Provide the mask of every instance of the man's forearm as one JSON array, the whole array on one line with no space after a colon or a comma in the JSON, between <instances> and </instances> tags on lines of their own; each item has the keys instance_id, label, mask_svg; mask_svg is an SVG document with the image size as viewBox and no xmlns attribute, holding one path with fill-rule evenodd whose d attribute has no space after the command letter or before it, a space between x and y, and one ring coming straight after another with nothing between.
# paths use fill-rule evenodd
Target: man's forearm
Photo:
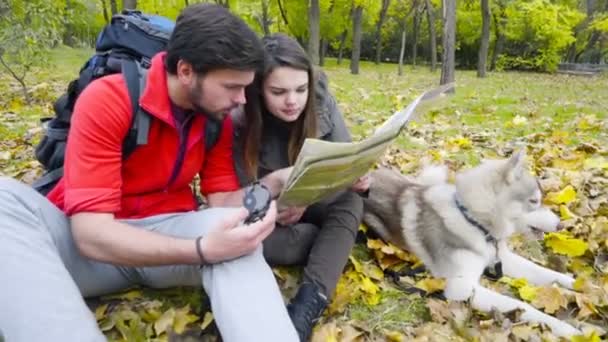
<instances>
[{"instance_id":1,"label":"man's forearm","mask_svg":"<svg viewBox=\"0 0 608 342\"><path fill-rule=\"evenodd\" d=\"M201 261L196 251L195 239L181 239L138 228L115 220L111 214L80 213L73 216L71 220L74 239L81 253L89 258L99 261L118 265L131 266L155 266L179 264L197 264Z\"/></svg>"}]
</instances>

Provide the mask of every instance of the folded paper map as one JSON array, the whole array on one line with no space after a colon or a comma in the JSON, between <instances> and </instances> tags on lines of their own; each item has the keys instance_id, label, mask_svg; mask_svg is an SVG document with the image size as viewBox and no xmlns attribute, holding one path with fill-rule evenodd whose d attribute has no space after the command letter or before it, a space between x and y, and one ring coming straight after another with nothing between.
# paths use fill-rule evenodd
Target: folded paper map
<instances>
[{"instance_id":1,"label":"folded paper map","mask_svg":"<svg viewBox=\"0 0 608 342\"><path fill-rule=\"evenodd\" d=\"M361 141L348 143L330 142L317 139L306 139L294 165L294 167L278 200L279 207L300 206L306 206L314 203L340 191L348 188L369 171L384 154L387 148L400 133L410 119L421 102L433 99L454 88L452 84L446 84L421 95L403 109L395 113L376 129L373 135Z\"/></svg>"}]
</instances>

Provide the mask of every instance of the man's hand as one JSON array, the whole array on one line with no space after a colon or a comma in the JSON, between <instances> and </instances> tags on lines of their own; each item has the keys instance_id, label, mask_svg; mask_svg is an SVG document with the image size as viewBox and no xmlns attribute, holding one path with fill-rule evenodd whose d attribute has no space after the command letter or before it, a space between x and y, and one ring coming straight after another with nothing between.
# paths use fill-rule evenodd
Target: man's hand
<instances>
[{"instance_id":1,"label":"man's hand","mask_svg":"<svg viewBox=\"0 0 608 342\"><path fill-rule=\"evenodd\" d=\"M282 225L290 225L298 222L301 218L307 207L289 207L282 210L278 212L277 218L277 222Z\"/></svg>"},{"instance_id":2,"label":"man's hand","mask_svg":"<svg viewBox=\"0 0 608 342\"><path fill-rule=\"evenodd\" d=\"M249 225L243 225L241 222L248 216L248 211L244 208L239 209L237 214L226 217L221 221L218 227L207 234L201 240L201 244L202 252L206 262L215 263L233 259L253 252L274 229L277 216L276 203L273 201L263 219Z\"/></svg>"},{"instance_id":3,"label":"man's hand","mask_svg":"<svg viewBox=\"0 0 608 342\"><path fill-rule=\"evenodd\" d=\"M360 192L358 193L366 192L369 188L371 184L371 178L368 173L358 179L351 187L351 190L355 192Z\"/></svg>"}]
</instances>

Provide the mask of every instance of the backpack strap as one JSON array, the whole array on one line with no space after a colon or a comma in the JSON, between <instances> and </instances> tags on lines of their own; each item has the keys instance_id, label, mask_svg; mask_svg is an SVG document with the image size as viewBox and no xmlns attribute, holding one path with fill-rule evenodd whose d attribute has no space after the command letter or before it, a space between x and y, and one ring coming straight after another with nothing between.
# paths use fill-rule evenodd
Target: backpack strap
<instances>
[{"instance_id":1,"label":"backpack strap","mask_svg":"<svg viewBox=\"0 0 608 342\"><path fill-rule=\"evenodd\" d=\"M215 145L219 139L222 126L222 122L207 117L205 125L204 137L205 141L205 150L208 151L212 149Z\"/></svg>"},{"instance_id":2,"label":"backpack strap","mask_svg":"<svg viewBox=\"0 0 608 342\"><path fill-rule=\"evenodd\" d=\"M61 178L63 175L64 167L62 166L51 171L44 173L42 176L32 183L32 187L42 194L46 194Z\"/></svg>"},{"instance_id":3,"label":"backpack strap","mask_svg":"<svg viewBox=\"0 0 608 342\"><path fill-rule=\"evenodd\" d=\"M145 70L139 66L137 62L131 59L124 59L122 63L122 74L125 79L131 102L132 110L132 115L131 126L123 142L123 160L132 154L136 147L147 144L151 118L139 105L139 100L142 92L145 87L146 78L147 74Z\"/></svg>"}]
</instances>

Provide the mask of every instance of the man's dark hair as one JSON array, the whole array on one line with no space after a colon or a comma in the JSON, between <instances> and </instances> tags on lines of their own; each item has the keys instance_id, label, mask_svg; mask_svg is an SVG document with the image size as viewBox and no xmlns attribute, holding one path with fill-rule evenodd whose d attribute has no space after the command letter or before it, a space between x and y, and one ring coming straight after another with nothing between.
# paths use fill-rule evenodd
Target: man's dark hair
<instances>
[{"instance_id":1,"label":"man's dark hair","mask_svg":"<svg viewBox=\"0 0 608 342\"><path fill-rule=\"evenodd\" d=\"M188 6L178 16L175 27L167 47L166 66L169 73L176 74L179 60L183 60L191 64L195 72L200 74L217 69L231 69L249 71L255 71L263 67L264 54L261 43L254 31L241 19L222 6L206 3L200 3Z\"/></svg>"}]
</instances>

